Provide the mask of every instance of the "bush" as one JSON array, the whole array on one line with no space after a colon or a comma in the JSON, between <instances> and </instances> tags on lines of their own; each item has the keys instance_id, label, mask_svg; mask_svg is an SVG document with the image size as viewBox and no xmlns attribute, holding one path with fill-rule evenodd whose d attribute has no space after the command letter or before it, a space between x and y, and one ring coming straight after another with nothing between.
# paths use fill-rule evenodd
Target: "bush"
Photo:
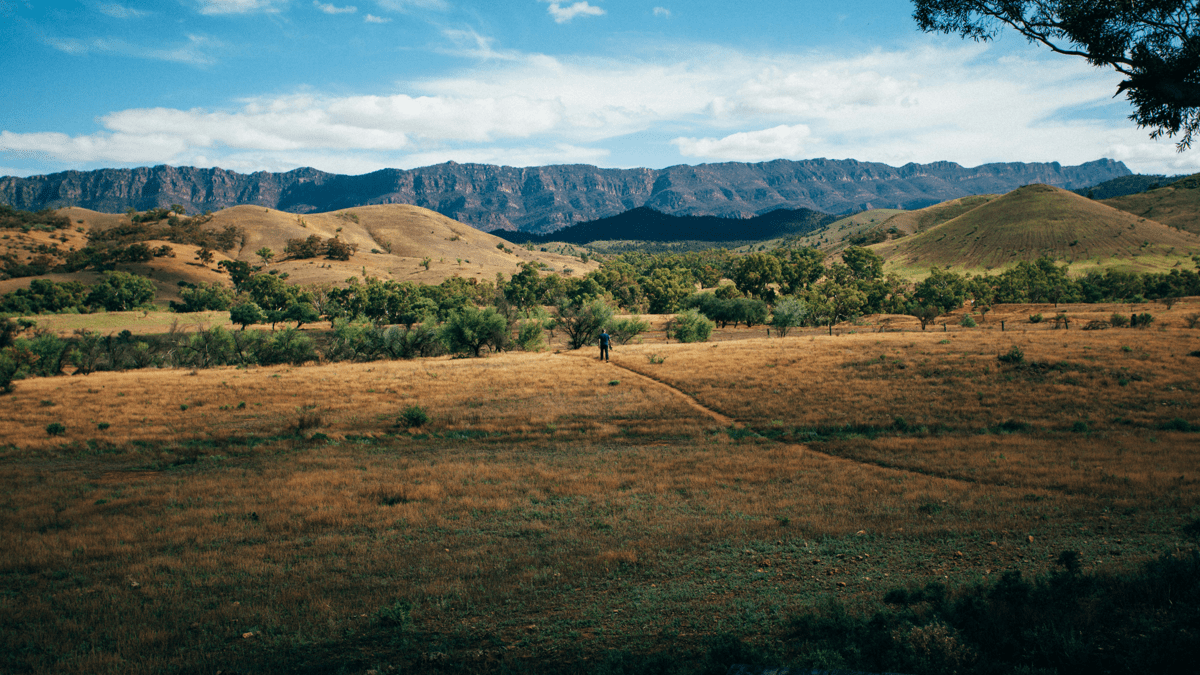
<instances>
[{"instance_id":1,"label":"bush","mask_svg":"<svg viewBox=\"0 0 1200 675\"><path fill-rule=\"evenodd\" d=\"M963 316L961 323L961 326L971 328L977 327L977 324L971 316L968 314Z\"/></svg>"},{"instance_id":2,"label":"bush","mask_svg":"<svg viewBox=\"0 0 1200 675\"><path fill-rule=\"evenodd\" d=\"M804 301L788 295L776 302L771 320L771 325L780 337L786 337L792 328L804 325L809 318L810 308Z\"/></svg>"},{"instance_id":3,"label":"bush","mask_svg":"<svg viewBox=\"0 0 1200 675\"><path fill-rule=\"evenodd\" d=\"M1200 323L1200 313L1192 313L1184 317L1185 323L1188 328L1196 328Z\"/></svg>"},{"instance_id":4,"label":"bush","mask_svg":"<svg viewBox=\"0 0 1200 675\"><path fill-rule=\"evenodd\" d=\"M531 352L540 351L545 348L544 333L544 329L541 321L531 320L529 321L523 321L518 324L516 343L523 351Z\"/></svg>"},{"instance_id":5,"label":"bush","mask_svg":"<svg viewBox=\"0 0 1200 675\"><path fill-rule=\"evenodd\" d=\"M1006 354L999 355L997 358L1001 363L1016 364L1020 364L1024 362L1024 356L1023 352L1019 347L1014 345L1010 349Z\"/></svg>"},{"instance_id":6,"label":"bush","mask_svg":"<svg viewBox=\"0 0 1200 675\"><path fill-rule=\"evenodd\" d=\"M1043 318L1043 314L1037 313L1039 314L1034 314L1029 316L1029 323L1033 324L1037 324L1042 322Z\"/></svg>"},{"instance_id":7,"label":"bush","mask_svg":"<svg viewBox=\"0 0 1200 675\"><path fill-rule=\"evenodd\" d=\"M1110 315L1109 323L1114 327L1119 328L1128 327L1130 323L1130 318L1122 313L1114 313Z\"/></svg>"},{"instance_id":8,"label":"bush","mask_svg":"<svg viewBox=\"0 0 1200 675\"><path fill-rule=\"evenodd\" d=\"M494 351L501 351L507 347L508 339L508 320L493 307L480 310L472 306L468 306L452 314L442 329L442 339L448 349L454 352L471 352L475 357L479 357L483 347L489 347Z\"/></svg>"},{"instance_id":9,"label":"bush","mask_svg":"<svg viewBox=\"0 0 1200 675\"><path fill-rule=\"evenodd\" d=\"M679 314L668 322L667 333L667 338L673 338L685 343L704 342L708 340L715 326L714 322L709 319L695 309L691 309Z\"/></svg>"},{"instance_id":10,"label":"bush","mask_svg":"<svg viewBox=\"0 0 1200 675\"><path fill-rule=\"evenodd\" d=\"M66 428L64 425L58 422L54 422L47 425L45 429L49 436L59 436L65 434Z\"/></svg>"},{"instance_id":11,"label":"bush","mask_svg":"<svg viewBox=\"0 0 1200 675\"><path fill-rule=\"evenodd\" d=\"M407 407L402 411L399 419L399 423L406 428L414 428L422 426L429 422L429 418L425 410L419 405L414 404Z\"/></svg>"},{"instance_id":12,"label":"bush","mask_svg":"<svg viewBox=\"0 0 1200 675\"><path fill-rule=\"evenodd\" d=\"M636 317L625 319L612 321L609 328L610 336L615 343L623 345L628 343L632 338L643 332L649 330L650 326L648 322Z\"/></svg>"},{"instance_id":13,"label":"bush","mask_svg":"<svg viewBox=\"0 0 1200 675\"><path fill-rule=\"evenodd\" d=\"M1149 326L1154 320L1153 316L1147 313L1142 313L1130 317L1130 326L1136 328L1144 328Z\"/></svg>"},{"instance_id":14,"label":"bush","mask_svg":"<svg viewBox=\"0 0 1200 675\"><path fill-rule=\"evenodd\" d=\"M258 354L258 362L263 365L268 365L288 363L294 365L301 365L306 362L317 360L318 356L313 348L312 340L295 329L289 328L277 333L268 341L261 345Z\"/></svg>"},{"instance_id":15,"label":"bush","mask_svg":"<svg viewBox=\"0 0 1200 675\"><path fill-rule=\"evenodd\" d=\"M19 361L16 357L14 348L5 348L0 351L0 393L9 393L13 390L12 383L16 377L20 367Z\"/></svg>"},{"instance_id":16,"label":"bush","mask_svg":"<svg viewBox=\"0 0 1200 675\"><path fill-rule=\"evenodd\" d=\"M1084 326L1083 330L1104 330L1110 328L1110 323L1103 320L1091 320Z\"/></svg>"}]
</instances>

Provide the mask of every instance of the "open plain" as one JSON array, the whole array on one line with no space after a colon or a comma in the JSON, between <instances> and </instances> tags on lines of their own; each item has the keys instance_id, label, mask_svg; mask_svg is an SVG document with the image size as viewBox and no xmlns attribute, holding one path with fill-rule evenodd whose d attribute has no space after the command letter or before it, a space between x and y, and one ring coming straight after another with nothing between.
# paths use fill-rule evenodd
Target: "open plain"
<instances>
[{"instance_id":1,"label":"open plain","mask_svg":"<svg viewBox=\"0 0 1200 675\"><path fill-rule=\"evenodd\" d=\"M1043 306L998 306L980 327L932 326L882 317L766 338L763 329L720 329L707 344L667 344L656 330L601 364L590 350L281 367L146 370L21 380L0 409L0 570L6 592L0 599L1 670L6 672L127 673L196 672L582 671L622 654L700 655L723 635L761 649L783 649L795 639L794 618L835 599L850 612L875 612L890 589L981 584L1013 570L1029 575L1050 572L1063 551L1075 551L1084 573L1122 570L1189 546L1186 526L1200 516L1199 330L1185 326L1200 301L1186 298L1171 309L1153 305L1157 322L1147 329L1057 330L1022 319ZM1072 315L1131 310L1129 305L1059 307ZM401 422L414 405L428 414L426 423ZM1016 346L1023 359L1002 361Z\"/></svg>"}]
</instances>

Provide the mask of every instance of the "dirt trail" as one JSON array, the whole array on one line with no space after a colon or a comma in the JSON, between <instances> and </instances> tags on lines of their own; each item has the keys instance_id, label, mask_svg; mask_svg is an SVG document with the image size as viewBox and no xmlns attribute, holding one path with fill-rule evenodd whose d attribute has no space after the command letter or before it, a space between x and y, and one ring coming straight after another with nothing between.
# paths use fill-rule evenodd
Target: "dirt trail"
<instances>
[{"instance_id":1,"label":"dirt trail","mask_svg":"<svg viewBox=\"0 0 1200 675\"><path fill-rule=\"evenodd\" d=\"M722 425L740 429L744 426L741 422L717 412L705 406L691 396L670 384L610 361L602 365L614 368L643 380L675 396L683 398L690 406L709 416ZM784 443L826 458L831 461L867 466L888 471L934 478L956 483L981 484L980 481L962 477L901 467L889 466L873 462L857 460L812 450L809 446L801 444ZM574 358L590 358L592 357L574 356ZM1002 483L994 484L1003 486Z\"/></svg>"},{"instance_id":2,"label":"dirt trail","mask_svg":"<svg viewBox=\"0 0 1200 675\"><path fill-rule=\"evenodd\" d=\"M715 411L703 405L691 396L669 384L634 370L619 365L610 361L602 364L607 367L618 369L632 376L639 378L660 389L665 390L677 397L681 397L692 407L698 411L703 413L723 425L736 428L742 428L742 424L731 418ZM588 357L576 356L575 358L592 358Z\"/></svg>"}]
</instances>

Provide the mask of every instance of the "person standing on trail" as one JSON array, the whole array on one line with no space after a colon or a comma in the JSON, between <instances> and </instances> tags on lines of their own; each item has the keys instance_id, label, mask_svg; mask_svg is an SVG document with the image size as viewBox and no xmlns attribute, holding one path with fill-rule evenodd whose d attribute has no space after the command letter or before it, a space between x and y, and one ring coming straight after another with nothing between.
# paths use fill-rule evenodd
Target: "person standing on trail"
<instances>
[{"instance_id":1,"label":"person standing on trail","mask_svg":"<svg viewBox=\"0 0 1200 675\"><path fill-rule=\"evenodd\" d=\"M603 329L599 337L600 357L603 360L607 362L609 360L610 344L610 337L606 329Z\"/></svg>"}]
</instances>

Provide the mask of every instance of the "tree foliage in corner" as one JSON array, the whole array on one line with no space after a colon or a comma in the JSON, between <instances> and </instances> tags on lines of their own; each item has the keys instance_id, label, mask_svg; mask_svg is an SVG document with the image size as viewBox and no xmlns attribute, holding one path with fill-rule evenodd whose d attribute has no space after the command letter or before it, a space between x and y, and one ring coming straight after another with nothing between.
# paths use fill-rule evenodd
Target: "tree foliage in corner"
<instances>
[{"instance_id":1,"label":"tree foliage in corner","mask_svg":"<svg viewBox=\"0 0 1200 675\"><path fill-rule=\"evenodd\" d=\"M1192 0L1109 0L1101 2L1078 0L914 0L914 19L923 31L955 34L978 41L990 41L1005 24L1031 41L1043 44L1058 53L1082 57L1095 66L1111 67L1125 76L1116 93L1125 92L1135 111L1129 118L1143 128L1151 128L1151 138L1181 136L1176 146L1180 151L1189 148L1200 125L1200 4Z\"/></svg>"}]
</instances>

